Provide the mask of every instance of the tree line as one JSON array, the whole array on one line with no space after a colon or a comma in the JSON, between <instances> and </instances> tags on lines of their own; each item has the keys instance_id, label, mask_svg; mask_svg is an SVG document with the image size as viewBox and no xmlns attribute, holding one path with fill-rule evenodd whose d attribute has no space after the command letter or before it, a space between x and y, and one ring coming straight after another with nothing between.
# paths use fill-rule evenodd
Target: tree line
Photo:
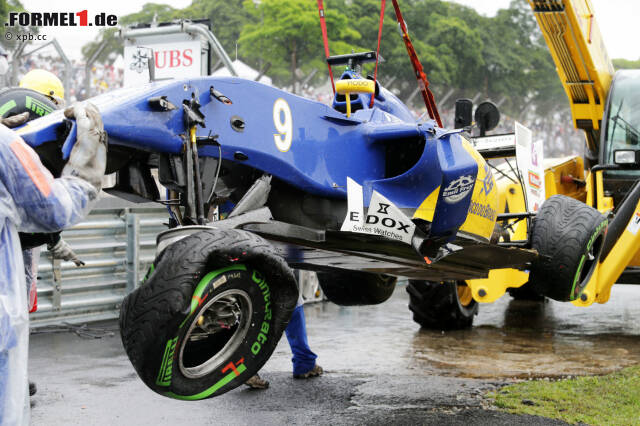
<instances>
[{"instance_id":1,"label":"tree line","mask_svg":"<svg viewBox=\"0 0 640 426\"><path fill-rule=\"evenodd\" d=\"M400 0L401 6L413 43L436 94L442 94L451 88L472 93L481 92L484 98L504 101L501 108L515 113L531 102L541 110L547 110L558 104L567 105L552 61L529 6L523 1L514 0L508 9L499 10L495 17L484 17L469 7L441 0ZM167 5L147 3L140 12L121 17L119 21L123 25L180 19L209 18L213 32L232 58L237 50L239 59L258 69L270 62L268 73L276 85L292 87L313 70L317 70L315 82L325 81L327 74L316 2L309 0L194 0L190 6L180 10ZM325 0L325 6L331 53L339 54L376 49L380 7L380 0ZM390 4L386 11L381 46L381 55L384 61L379 68L380 81L384 84L392 80L391 88L405 100L414 90L416 85L411 66L398 30L393 9ZM85 45L83 52L87 58L103 39L110 41L102 56L103 60L122 48L121 41L113 37L113 30L104 30L99 40ZM371 72L371 66L364 71Z\"/></svg>"},{"instance_id":2,"label":"tree line","mask_svg":"<svg viewBox=\"0 0 640 426\"><path fill-rule=\"evenodd\" d=\"M567 103L550 55L530 8L524 0L513 0L508 8L499 10L493 18L480 15L472 8L442 0L399 0L415 48L436 94L441 96L451 88L460 93L481 93L484 99L501 100L501 109L515 116L525 108L533 106L539 111L550 111L566 107ZM177 9L164 4L146 3L139 12L120 17L119 22L122 26L182 19L210 19L212 30L230 56L235 56L256 69L261 69L268 63L268 74L279 87L293 87L313 71L317 71L311 83L319 84L326 81L327 75L317 7L314 0L194 0L187 8ZM380 0L325 0L326 19L332 55L376 49L380 8ZM382 84L386 84L403 99L407 99L416 87L415 77L398 29L390 1L386 11L380 53L383 60L379 67L379 78ZM115 29L104 29L95 41L86 44L82 50L86 59L104 39L108 44L98 59L105 63L111 62L122 48L122 41L115 37ZM17 0L0 0L0 10L20 5ZM618 67L634 65L633 61L615 60ZM371 64L363 72L372 73Z\"/></svg>"}]
</instances>

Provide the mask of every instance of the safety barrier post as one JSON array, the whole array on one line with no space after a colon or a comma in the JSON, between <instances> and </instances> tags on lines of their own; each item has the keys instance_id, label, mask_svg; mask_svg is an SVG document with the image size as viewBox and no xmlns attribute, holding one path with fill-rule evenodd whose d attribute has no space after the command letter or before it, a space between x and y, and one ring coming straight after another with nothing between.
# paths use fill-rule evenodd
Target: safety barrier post
<instances>
[{"instance_id":1,"label":"safety barrier post","mask_svg":"<svg viewBox=\"0 0 640 426\"><path fill-rule=\"evenodd\" d=\"M85 94L86 98L91 98L91 70L93 65L97 60L99 56L106 46L109 43L105 40L95 49L90 58L85 65L85 76L84 80Z\"/></svg>"},{"instance_id":2,"label":"safety barrier post","mask_svg":"<svg viewBox=\"0 0 640 426\"><path fill-rule=\"evenodd\" d=\"M136 288L139 282L139 244L140 222L138 215L131 213L126 213L125 219L126 223L126 234L127 238L126 255L127 269L127 282L126 293L128 294Z\"/></svg>"},{"instance_id":3,"label":"safety barrier post","mask_svg":"<svg viewBox=\"0 0 640 426\"><path fill-rule=\"evenodd\" d=\"M56 311L60 311L61 309L62 277L61 276L61 260L52 258L52 273L53 277L52 298L52 310Z\"/></svg>"}]
</instances>

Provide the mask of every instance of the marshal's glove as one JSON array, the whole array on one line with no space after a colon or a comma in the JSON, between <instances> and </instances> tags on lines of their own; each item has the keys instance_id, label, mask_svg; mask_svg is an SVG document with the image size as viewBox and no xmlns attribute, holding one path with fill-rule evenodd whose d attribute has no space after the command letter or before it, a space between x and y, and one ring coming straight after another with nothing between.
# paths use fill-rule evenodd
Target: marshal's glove
<instances>
[{"instance_id":1,"label":"marshal's glove","mask_svg":"<svg viewBox=\"0 0 640 426\"><path fill-rule=\"evenodd\" d=\"M64 111L65 118L75 118L77 126L77 137L76 142L71 151L68 161L63 170L62 175L69 175L81 178L89 182L100 192L101 187L102 177L104 176L106 165L107 143L107 135L104 129L101 117L97 109L93 104L87 102L85 103L76 103Z\"/></svg>"},{"instance_id":2,"label":"marshal's glove","mask_svg":"<svg viewBox=\"0 0 640 426\"><path fill-rule=\"evenodd\" d=\"M29 120L30 113L28 111L10 117L2 118L0 122L4 125L9 128L14 128L19 126L25 123Z\"/></svg>"},{"instance_id":3,"label":"marshal's glove","mask_svg":"<svg viewBox=\"0 0 640 426\"><path fill-rule=\"evenodd\" d=\"M86 264L80 260L68 244L61 237L55 245L47 245L47 248L55 260L56 259L61 259L67 261L72 261L78 266L83 266Z\"/></svg>"}]
</instances>

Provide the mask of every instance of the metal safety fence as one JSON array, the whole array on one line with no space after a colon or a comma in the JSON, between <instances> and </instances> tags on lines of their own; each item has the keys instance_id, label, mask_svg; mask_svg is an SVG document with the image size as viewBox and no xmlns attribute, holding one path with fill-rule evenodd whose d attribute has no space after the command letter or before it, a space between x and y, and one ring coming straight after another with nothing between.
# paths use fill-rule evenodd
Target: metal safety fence
<instances>
[{"instance_id":1,"label":"metal safety fence","mask_svg":"<svg viewBox=\"0 0 640 426\"><path fill-rule=\"evenodd\" d=\"M66 322L73 323L82 323L117 318L121 302L125 295L136 287L155 257L155 242L157 234L167 229L166 223L168 218L166 209L159 207L127 208L98 209L91 212L87 219L69 230L64 231L62 235L85 265L78 267L74 263L52 259L49 253L43 248L40 257L38 279L38 310L30 316L31 326L36 327Z\"/></svg>"},{"instance_id":2,"label":"metal safety fence","mask_svg":"<svg viewBox=\"0 0 640 426\"><path fill-rule=\"evenodd\" d=\"M155 258L156 236L167 228L168 216L166 208L148 204L144 207L132 207L132 203L125 203L126 207L99 208L92 211L86 220L62 233L62 237L86 265L78 267L73 262L54 259L43 246L40 256L38 275L38 311L30 315L30 324L32 328L68 323L79 324L117 318L123 298L137 287ZM317 302L325 299L314 272L300 271L298 277L304 302ZM115 205L111 199L105 205Z\"/></svg>"}]
</instances>

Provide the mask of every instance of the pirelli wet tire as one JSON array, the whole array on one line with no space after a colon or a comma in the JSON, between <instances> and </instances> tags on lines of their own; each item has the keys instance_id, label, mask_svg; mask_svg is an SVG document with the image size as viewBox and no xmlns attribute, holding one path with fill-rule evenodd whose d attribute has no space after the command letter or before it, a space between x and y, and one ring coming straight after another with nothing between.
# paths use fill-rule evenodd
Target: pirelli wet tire
<instances>
[{"instance_id":1,"label":"pirelli wet tire","mask_svg":"<svg viewBox=\"0 0 640 426\"><path fill-rule=\"evenodd\" d=\"M148 387L160 394L181 400L199 400L220 395L242 384L259 370L270 357L286 326L296 303L298 290L293 274L282 258L276 255L270 244L263 239L249 232L237 230L213 230L199 232L170 245L158 256L141 286L124 299L120 315L121 338L127 354L137 373Z\"/></svg>"},{"instance_id":2,"label":"pirelli wet tire","mask_svg":"<svg viewBox=\"0 0 640 426\"><path fill-rule=\"evenodd\" d=\"M30 114L29 120L39 118L52 112L58 108L52 99L33 90L22 88L4 88L0 90L0 117L8 117L28 111Z\"/></svg>"},{"instance_id":3,"label":"pirelli wet tire","mask_svg":"<svg viewBox=\"0 0 640 426\"><path fill-rule=\"evenodd\" d=\"M538 251L540 256L531 266L529 282L533 290L540 294L558 301L574 301L580 294L589 280L600 254L608 220L595 209L577 200L561 195L555 195L546 200L533 221L531 234L532 248Z\"/></svg>"},{"instance_id":4,"label":"pirelli wet tire","mask_svg":"<svg viewBox=\"0 0 640 426\"><path fill-rule=\"evenodd\" d=\"M0 117L4 118L29 111L29 121L39 118L52 112L62 107L62 105L58 105L50 98L30 89L15 87L0 89ZM62 142L56 141L47 141L34 148L44 166L52 173L54 177L59 177L66 162L62 157L62 152L61 150Z\"/></svg>"},{"instance_id":5,"label":"pirelli wet tire","mask_svg":"<svg viewBox=\"0 0 640 426\"><path fill-rule=\"evenodd\" d=\"M397 278L392 276L355 271L345 271L318 272L317 276L324 295L333 303L344 306L363 305L373 305L382 303L390 298L394 291L396 286Z\"/></svg>"},{"instance_id":6,"label":"pirelli wet tire","mask_svg":"<svg viewBox=\"0 0 640 426\"><path fill-rule=\"evenodd\" d=\"M454 330L472 327L473 319L478 311L478 303L472 298L470 288L462 281L447 281L442 283L427 281L410 280L406 289L410 297L409 308L413 313L413 319L425 329L438 330Z\"/></svg>"},{"instance_id":7,"label":"pirelli wet tire","mask_svg":"<svg viewBox=\"0 0 640 426\"><path fill-rule=\"evenodd\" d=\"M57 109L57 107L53 100L33 90L15 87L17 88L4 88L0 89L0 117L5 118L26 112L30 113L28 120L29 121L39 118ZM60 232L48 234L42 233L19 233L22 249L25 250L44 245L58 240ZM49 167L45 160L44 165Z\"/></svg>"}]
</instances>

